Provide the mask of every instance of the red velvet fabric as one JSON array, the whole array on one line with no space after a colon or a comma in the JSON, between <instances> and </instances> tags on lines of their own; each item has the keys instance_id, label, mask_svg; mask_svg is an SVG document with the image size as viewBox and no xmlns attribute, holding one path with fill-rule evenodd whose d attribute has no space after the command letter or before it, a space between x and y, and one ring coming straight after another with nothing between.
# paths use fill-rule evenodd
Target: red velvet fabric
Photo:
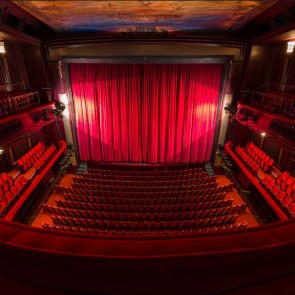
<instances>
[{"instance_id":1,"label":"red velvet fabric","mask_svg":"<svg viewBox=\"0 0 295 295\"><path fill-rule=\"evenodd\" d=\"M76 119L76 125L80 156L81 160L86 161L141 163L192 163L209 161L213 142L222 70L222 65L202 65L198 64L182 65L162 65L148 64L144 65L116 64L69 64L69 68Z\"/></svg>"}]
</instances>

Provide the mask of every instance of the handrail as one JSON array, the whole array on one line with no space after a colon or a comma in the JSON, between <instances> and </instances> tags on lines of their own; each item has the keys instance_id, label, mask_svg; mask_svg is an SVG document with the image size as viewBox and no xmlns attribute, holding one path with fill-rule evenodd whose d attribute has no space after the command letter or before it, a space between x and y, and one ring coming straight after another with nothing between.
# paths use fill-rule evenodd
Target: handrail
<instances>
[{"instance_id":1,"label":"handrail","mask_svg":"<svg viewBox=\"0 0 295 295\"><path fill-rule=\"evenodd\" d=\"M272 87L273 86L277 87L276 88L275 90L279 92L285 93L288 92L287 89L293 90L295 93L295 86L284 83L269 82L259 86L257 88L253 89L253 92L255 92L260 89L263 88L267 91L269 91Z\"/></svg>"}]
</instances>

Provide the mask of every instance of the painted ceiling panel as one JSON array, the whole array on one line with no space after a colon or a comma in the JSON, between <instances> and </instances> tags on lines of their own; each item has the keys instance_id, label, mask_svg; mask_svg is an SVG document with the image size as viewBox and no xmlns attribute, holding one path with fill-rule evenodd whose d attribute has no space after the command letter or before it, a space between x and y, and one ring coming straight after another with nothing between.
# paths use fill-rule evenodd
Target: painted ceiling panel
<instances>
[{"instance_id":1,"label":"painted ceiling panel","mask_svg":"<svg viewBox=\"0 0 295 295\"><path fill-rule=\"evenodd\" d=\"M147 30L166 31L170 32L177 31L235 31L276 2L271 0L249 1L244 0L236 1L185 1L136 1L66 1L44 1L12 1L33 15L56 31L66 31L70 32L79 31L85 31L89 32L94 31L123 32L137 30Z\"/></svg>"}]
</instances>

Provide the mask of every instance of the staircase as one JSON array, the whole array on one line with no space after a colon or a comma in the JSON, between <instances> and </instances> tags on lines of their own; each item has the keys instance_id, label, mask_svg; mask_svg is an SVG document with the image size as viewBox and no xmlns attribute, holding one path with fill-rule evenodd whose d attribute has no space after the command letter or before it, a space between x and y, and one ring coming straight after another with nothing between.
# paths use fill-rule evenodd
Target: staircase
<instances>
[{"instance_id":1,"label":"staircase","mask_svg":"<svg viewBox=\"0 0 295 295\"><path fill-rule=\"evenodd\" d=\"M211 163L205 163L204 165L204 169L208 174L210 176L215 176L215 173L212 167Z\"/></svg>"},{"instance_id":2,"label":"staircase","mask_svg":"<svg viewBox=\"0 0 295 295\"><path fill-rule=\"evenodd\" d=\"M81 175L84 173L86 173L88 168L87 165L87 163L80 163L78 168L76 174Z\"/></svg>"}]
</instances>

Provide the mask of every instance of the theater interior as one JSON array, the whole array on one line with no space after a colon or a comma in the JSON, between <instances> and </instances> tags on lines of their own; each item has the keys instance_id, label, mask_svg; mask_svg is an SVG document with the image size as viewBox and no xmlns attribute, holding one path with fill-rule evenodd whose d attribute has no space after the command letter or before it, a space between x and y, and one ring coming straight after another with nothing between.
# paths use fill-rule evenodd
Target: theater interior
<instances>
[{"instance_id":1,"label":"theater interior","mask_svg":"<svg viewBox=\"0 0 295 295\"><path fill-rule=\"evenodd\" d=\"M122 295L153 294L186 295L209 294L237 295L252 294L294 294L295 268L295 44L295 1L252 0L212 1L134 1L117 0L93 1L41 1L0 1L0 284L0 294L39 294L46 295L79 294Z\"/></svg>"}]
</instances>

